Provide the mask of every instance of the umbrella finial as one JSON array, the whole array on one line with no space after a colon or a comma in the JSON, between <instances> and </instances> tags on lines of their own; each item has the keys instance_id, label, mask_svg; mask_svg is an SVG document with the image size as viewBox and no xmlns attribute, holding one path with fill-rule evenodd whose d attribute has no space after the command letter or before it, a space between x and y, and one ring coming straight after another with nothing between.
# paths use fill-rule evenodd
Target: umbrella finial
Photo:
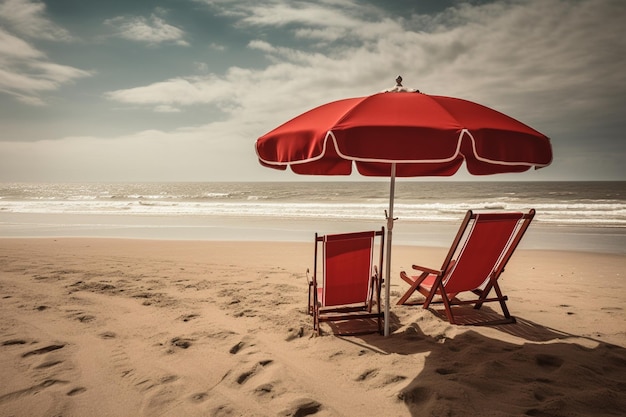
<instances>
[{"instance_id":1,"label":"umbrella finial","mask_svg":"<svg viewBox=\"0 0 626 417\"><path fill-rule=\"evenodd\" d=\"M420 91L416 89L407 88L402 85L403 77L399 75L398 76L395 80L396 82L396 86L390 89L383 90L382 92L414 92L419 93Z\"/></svg>"}]
</instances>

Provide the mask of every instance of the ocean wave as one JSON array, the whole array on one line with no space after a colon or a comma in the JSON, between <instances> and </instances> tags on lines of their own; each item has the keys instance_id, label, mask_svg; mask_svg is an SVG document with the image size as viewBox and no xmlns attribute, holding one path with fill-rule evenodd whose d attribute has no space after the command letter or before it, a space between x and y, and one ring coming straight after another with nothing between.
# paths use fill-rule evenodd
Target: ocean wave
<instances>
[{"instance_id":1,"label":"ocean wave","mask_svg":"<svg viewBox=\"0 0 626 417\"><path fill-rule=\"evenodd\" d=\"M0 213L73 214L143 216L212 216L309 219L313 218L381 220L388 207L388 191L386 183L327 183L143 183L113 184L0 184ZM496 186L489 183L406 183L398 182L394 215L407 222L454 222L460 220L467 210L492 211L525 211L531 208L537 209L536 222L555 224L581 224L622 227L626 222L626 200L624 183L500 183Z\"/></svg>"},{"instance_id":2,"label":"ocean wave","mask_svg":"<svg viewBox=\"0 0 626 417\"><path fill-rule=\"evenodd\" d=\"M134 201L94 201L86 200L64 201L40 201L17 202L1 201L0 210L6 213L73 214L114 214L152 216L236 216L279 218L318 218L356 220L380 220L388 208L386 203L270 203L264 201L216 202L197 201L193 202L145 200ZM585 204L567 205L549 204L534 206L538 213L536 221L549 223L614 225L619 226L626 224L626 207L621 204ZM460 220L468 209L479 211L525 211L532 207L497 203L459 203L397 204L394 209L394 215L405 221L440 221L447 222Z\"/></svg>"}]
</instances>

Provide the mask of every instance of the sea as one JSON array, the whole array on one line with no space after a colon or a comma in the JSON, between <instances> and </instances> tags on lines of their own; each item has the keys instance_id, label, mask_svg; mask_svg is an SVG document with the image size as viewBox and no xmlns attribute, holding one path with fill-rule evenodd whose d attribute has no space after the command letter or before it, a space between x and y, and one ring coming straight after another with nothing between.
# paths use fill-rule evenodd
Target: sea
<instances>
[{"instance_id":1,"label":"sea","mask_svg":"<svg viewBox=\"0 0 626 417\"><path fill-rule=\"evenodd\" d=\"M152 239L290 241L310 241L316 232L321 234L370 229L387 226L386 215L389 211L390 185L388 181L342 181L326 180L319 182L181 182L108 183L0 183L0 237L106 237ZM536 249L573 250L626 254L626 181L595 182L571 182L411 181L400 179L395 184L393 244L437 246L449 245L466 211L526 211L534 207L537 214L521 246Z\"/></svg>"}]
</instances>

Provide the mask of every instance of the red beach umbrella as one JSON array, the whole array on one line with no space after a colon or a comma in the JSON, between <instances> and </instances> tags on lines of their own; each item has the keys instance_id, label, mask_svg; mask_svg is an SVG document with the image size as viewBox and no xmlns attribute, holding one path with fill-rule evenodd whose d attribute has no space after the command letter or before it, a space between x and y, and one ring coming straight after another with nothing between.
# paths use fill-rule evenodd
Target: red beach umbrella
<instances>
[{"instance_id":1,"label":"red beach umbrella","mask_svg":"<svg viewBox=\"0 0 626 417\"><path fill-rule=\"evenodd\" d=\"M389 333L388 322L391 245L393 225L393 208L395 177L450 176L457 172L464 162L468 171L474 175L520 172L549 165L552 160L552 150L549 138L530 127L500 112L473 102L457 98L424 94L401 86L402 77L397 77L395 88L365 97L349 98L324 104L298 116L260 137L256 142L256 150L260 164L283 171L289 166L294 173L312 175L350 175L353 164L361 175L391 178L389 210L387 214L387 260L385 282L385 336Z\"/></svg>"}]
</instances>

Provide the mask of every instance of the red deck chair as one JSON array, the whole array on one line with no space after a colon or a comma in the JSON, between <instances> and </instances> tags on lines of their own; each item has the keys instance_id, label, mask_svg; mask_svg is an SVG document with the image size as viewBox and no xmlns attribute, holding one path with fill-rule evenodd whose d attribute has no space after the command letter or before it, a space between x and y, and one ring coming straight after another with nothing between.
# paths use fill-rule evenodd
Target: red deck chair
<instances>
[{"instance_id":1,"label":"red deck chair","mask_svg":"<svg viewBox=\"0 0 626 417\"><path fill-rule=\"evenodd\" d=\"M403 270L400 277L411 286L397 304L402 305L423 303L423 308L428 308L432 302L443 302L446 314L450 323L456 324L451 307L452 305L474 304L477 310L486 302L499 302L505 318L491 323L515 322L509 312L505 302L508 298L503 295L498 284L498 279L523 236L535 214L535 210L531 209L528 213L484 213L478 214L468 211L464 219L440 270L413 265L413 269L422 272L417 276L408 276ZM479 297L469 300L459 300L456 295L470 291ZM417 303L408 301L416 290L427 298ZM495 292L495 297L488 298L492 288ZM436 294L441 300L433 301Z\"/></svg>"},{"instance_id":2,"label":"red deck chair","mask_svg":"<svg viewBox=\"0 0 626 417\"><path fill-rule=\"evenodd\" d=\"M309 312L313 317L315 330L320 333L319 323L323 321L336 322L350 320L376 319L378 324L378 332L382 331L382 314L380 304L380 296L381 280L379 276L383 262L384 228L378 231L372 231L321 236L315 235L315 251L313 276L309 284ZM376 237L380 238L380 254L378 265L375 266L373 257ZM322 275L318 277L318 252L320 244L322 245Z\"/></svg>"}]
</instances>

